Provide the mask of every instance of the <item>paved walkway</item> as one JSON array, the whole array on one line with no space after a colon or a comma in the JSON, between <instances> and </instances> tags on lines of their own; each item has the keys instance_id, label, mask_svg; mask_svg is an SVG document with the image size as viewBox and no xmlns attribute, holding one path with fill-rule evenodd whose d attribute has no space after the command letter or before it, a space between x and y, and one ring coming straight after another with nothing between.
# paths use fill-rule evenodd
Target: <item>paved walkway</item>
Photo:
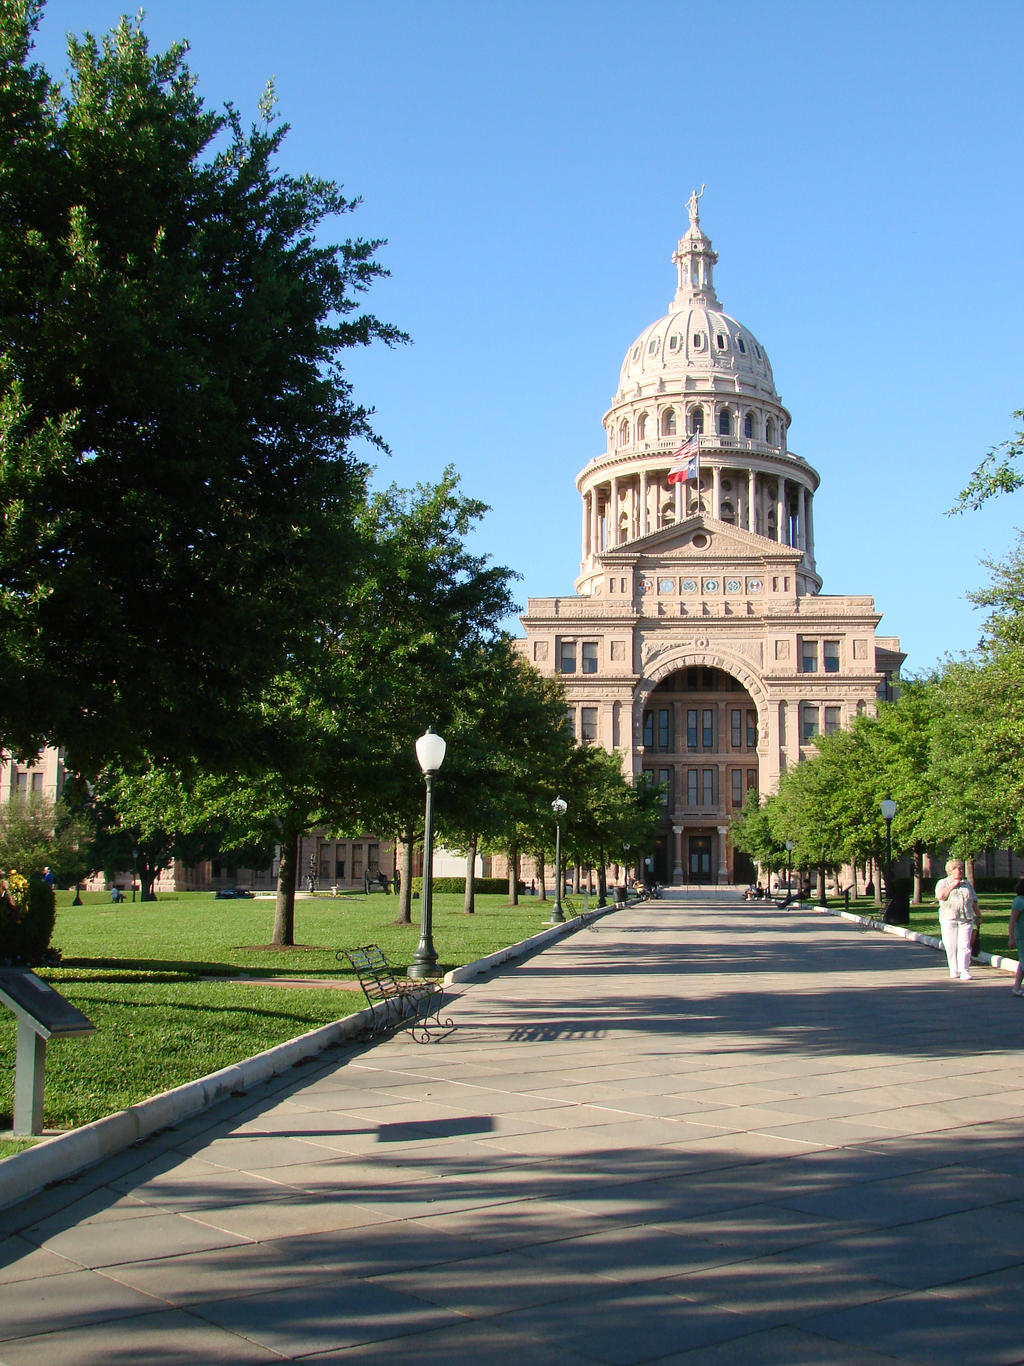
<instances>
[{"instance_id":1,"label":"paved walkway","mask_svg":"<svg viewBox=\"0 0 1024 1366\"><path fill-rule=\"evenodd\" d=\"M1024 1002L1011 997L1009 975L979 968L972 983L950 983L940 954L831 919L707 897L654 902L610 916L518 967L463 991L452 1012L459 1029L441 1044L421 1048L405 1037L322 1059L0 1215L0 1362L8 1366L310 1362L621 1364L987 1363L1024 1361Z\"/></svg>"}]
</instances>

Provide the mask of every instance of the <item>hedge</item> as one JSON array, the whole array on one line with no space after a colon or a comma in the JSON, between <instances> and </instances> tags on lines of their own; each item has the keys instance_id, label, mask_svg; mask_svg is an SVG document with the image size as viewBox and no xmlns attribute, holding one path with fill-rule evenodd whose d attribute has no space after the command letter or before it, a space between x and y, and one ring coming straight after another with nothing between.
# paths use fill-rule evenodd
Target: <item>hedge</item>
<instances>
[{"instance_id":1,"label":"hedge","mask_svg":"<svg viewBox=\"0 0 1024 1366\"><path fill-rule=\"evenodd\" d=\"M47 961L49 947L55 921L55 891L40 878L30 878L24 906L14 905L5 897L0 897L0 962L6 962L14 966L28 966L41 964Z\"/></svg>"},{"instance_id":2,"label":"hedge","mask_svg":"<svg viewBox=\"0 0 1024 1366\"><path fill-rule=\"evenodd\" d=\"M474 891L479 894L499 894L506 893L508 889L508 878L482 877L474 879ZM434 877L432 885L434 893L465 894L466 877ZM414 894L422 892L422 877L415 877L411 883ZM525 892L525 883L519 882L519 892Z\"/></svg>"}]
</instances>

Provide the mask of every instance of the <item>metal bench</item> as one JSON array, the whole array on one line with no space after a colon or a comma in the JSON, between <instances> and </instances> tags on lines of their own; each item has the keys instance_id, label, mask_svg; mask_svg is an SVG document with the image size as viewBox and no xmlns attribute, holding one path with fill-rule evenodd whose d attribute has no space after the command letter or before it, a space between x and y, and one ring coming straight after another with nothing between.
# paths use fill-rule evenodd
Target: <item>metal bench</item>
<instances>
[{"instance_id":1,"label":"metal bench","mask_svg":"<svg viewBox=\"0 0 1024 1366\"><path fill-rule=\"evenodd\" d=\"M355 972L372 1011L372 1024L369 1028L370 1038L407 1027L413 1039L419 1043L436 1042L455 1028L451 1019L439 1017L445 995L439 983L427 980L397 979L380 946L371 944L348 950L340 950L337 955L339 961L346 957Z\"/></svg>"}]
</instances>

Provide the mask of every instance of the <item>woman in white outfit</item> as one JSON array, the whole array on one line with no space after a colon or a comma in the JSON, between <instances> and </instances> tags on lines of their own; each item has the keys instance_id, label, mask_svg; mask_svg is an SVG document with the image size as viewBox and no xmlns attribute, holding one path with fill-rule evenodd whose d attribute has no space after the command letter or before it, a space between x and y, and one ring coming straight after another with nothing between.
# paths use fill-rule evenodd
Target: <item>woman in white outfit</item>
<instances>
[{"instance_id":1,"label":"woman in white outfit","mask_svg":"<svg viewBox=\"0 0 1024 1366\"><path fill-rule=\"evenodd\" d=\"M971 939L976 917L980 921L977 898L973 888L964 876L964 865L961 860L951 859L946 865L947 876L936 885L935 893L938 901L941 935L947 958L950 978L970 981Z\"/></svg>"}]
</instances>

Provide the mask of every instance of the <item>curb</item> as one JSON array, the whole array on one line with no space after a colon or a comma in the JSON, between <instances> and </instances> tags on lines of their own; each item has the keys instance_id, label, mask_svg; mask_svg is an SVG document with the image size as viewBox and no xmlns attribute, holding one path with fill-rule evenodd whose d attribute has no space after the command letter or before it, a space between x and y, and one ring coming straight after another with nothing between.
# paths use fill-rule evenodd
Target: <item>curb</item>
<instances>
[{"instance_id":1,"label":"curb","mask_svg":"<svg viewBox=\"0 0 1024 1366\"><path fill-rule=\"evenodd\" d=\"M291 1068L333 1046L355 1038L373 1023L374 1009L369 1007L282 1043L259 1054L162 1093L76 1129L50 1138L0 1161L0 1210L32 1195L51 1184L66 1179L152 1135ZM526 955L582 927L596 914L605 915L620 907L610 906L585 917L577 916L477 961L449 971L443 980L445 985L470 980L500 965Z\"/></svg>"}]
</instances>

